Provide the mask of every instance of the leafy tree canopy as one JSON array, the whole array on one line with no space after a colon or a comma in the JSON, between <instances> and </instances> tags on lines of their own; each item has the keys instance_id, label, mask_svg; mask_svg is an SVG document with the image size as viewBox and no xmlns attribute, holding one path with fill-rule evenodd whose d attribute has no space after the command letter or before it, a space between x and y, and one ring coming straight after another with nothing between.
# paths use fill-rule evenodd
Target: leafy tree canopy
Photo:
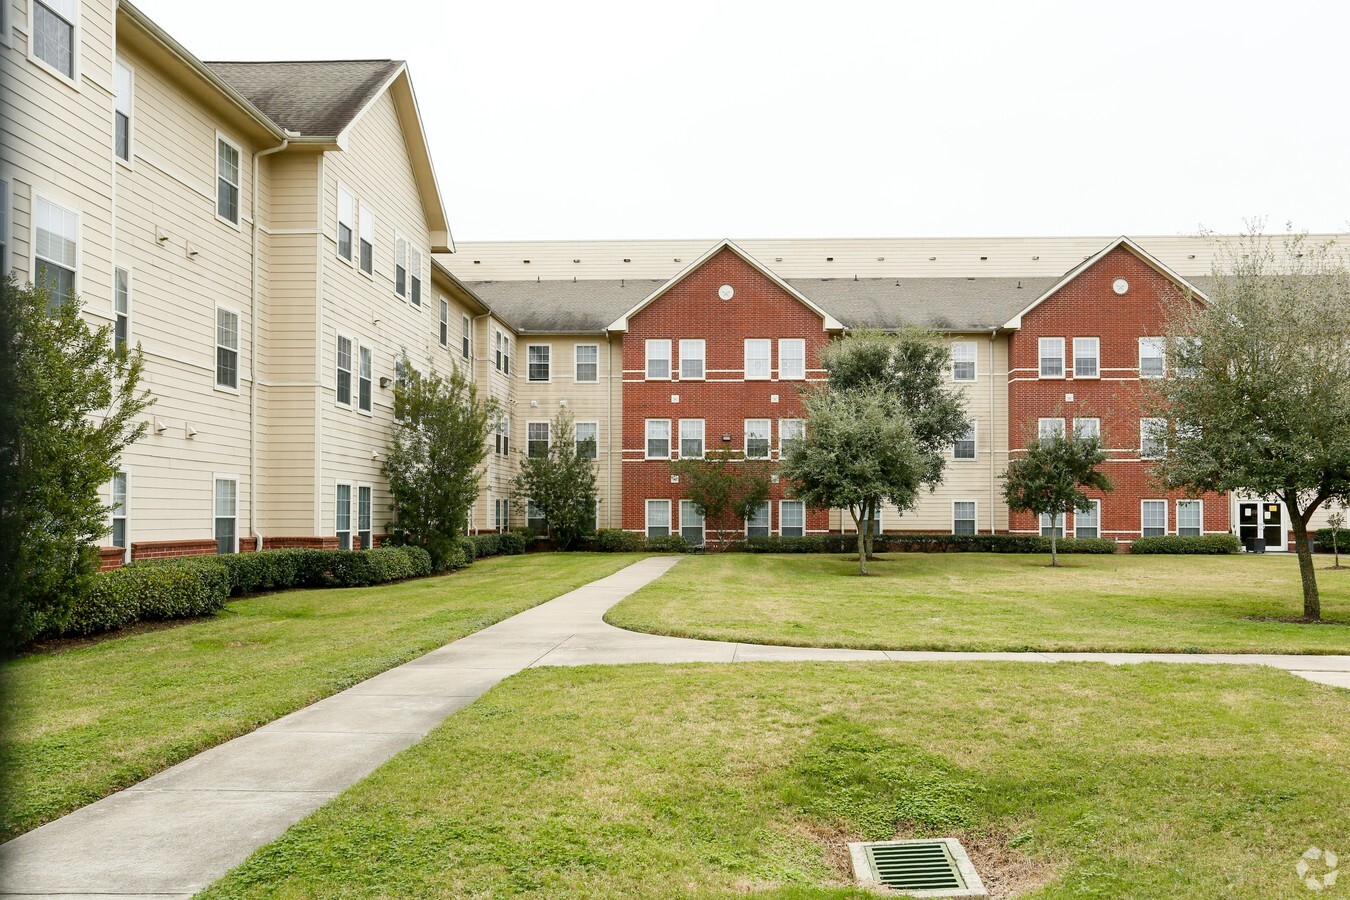
<instances>
[{"instance_id":1,"label":"leafy tree canopy","mask_svg":"<svg viewBox=\"0 0 1350 900\"><path fill-rule=\"evenodd\" d=\"M703 458L682 458L671 463L671 472L680 478L683 497L691 502L705 519L705 527L716 534L719 547L725 547L731 533L738 531L771 496L770 465L766 460L744 458L742 453L735 451L711 450Z\"/></svg>"},{"instance_id":2,"label":"leafy tree canopy","mask_svg":"<svg viewBox=\"0 0 1350 900\"><path fill-rule=\"evenodd\" d=\"M1107 458L1097 437L1066 434L1030 440L1023 454L1010 462L1004 474L1003 494L1010 510L1051 516L1053 521L1075 510L1088 508L1090 500L1084 489L1108 492L1114 487L1109 478L1097 469ZM1058 566L1056 534L1051 530L1052 566Z\"/></svg>"},{"instance_id":3,"label":"leafy tree canopy","mask_svg":"<svg viewBox=\"0 0 1350 900\"><path fill-rule=\"evenodd\" d=\"M596 524L597 483L595 465L596 450L593 439L577 443L572 415L564 409L551 423L550 432L551 439L546 453L524 459L513 484L519 507L531 503L544 516L551 534L563 550L572 549L583 536L594 531Z\"/></svg>"}]
</instances>

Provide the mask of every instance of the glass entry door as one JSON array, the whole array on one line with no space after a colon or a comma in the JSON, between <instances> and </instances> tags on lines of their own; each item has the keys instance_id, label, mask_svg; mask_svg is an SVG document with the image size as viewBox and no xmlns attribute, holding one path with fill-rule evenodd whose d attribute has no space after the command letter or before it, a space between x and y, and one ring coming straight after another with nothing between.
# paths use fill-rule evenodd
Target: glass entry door
<instances>
[{"instance_id":1,"label":"glass entry door","mask_svg":"<svg viewBox=\"0 0 1350 900\"><path fill-rule=\"evenodd\" d=\"M1279 503L1247 501L1238 504L1238 536L1247 552L1281 551L1285 549L1282 509Z\"/></svg>"}]
</instances>

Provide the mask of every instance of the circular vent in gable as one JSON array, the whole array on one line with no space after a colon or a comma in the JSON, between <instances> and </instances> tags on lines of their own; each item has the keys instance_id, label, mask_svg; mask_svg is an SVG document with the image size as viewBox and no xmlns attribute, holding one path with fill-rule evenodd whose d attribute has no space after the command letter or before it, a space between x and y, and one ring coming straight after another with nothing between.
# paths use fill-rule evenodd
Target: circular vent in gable
<instances>
[{"instance_id":1,"label":"circular vent in gable","mask_svg":"<svg viewBox=\"0 0 1350 900\"><path fill-rule=\"evenodd\" d=\"M1118 295L1123 295L1129 290L1129 284L1127 280L1123 278L1118 278L1114 280L1112 287L1114 292Z\"/></svg>"},{"instance_id":2,"label":"circular vent in gable","mask_svg":"<svg viewBox=\"0 0 1350 900\"><path fill-rule=\"evenodd\" d=\"M734 296L734 288L729 284L724 284L718 289L718 294L721 299L725 301L731 300Z\"/></svg>"}]
</instances>

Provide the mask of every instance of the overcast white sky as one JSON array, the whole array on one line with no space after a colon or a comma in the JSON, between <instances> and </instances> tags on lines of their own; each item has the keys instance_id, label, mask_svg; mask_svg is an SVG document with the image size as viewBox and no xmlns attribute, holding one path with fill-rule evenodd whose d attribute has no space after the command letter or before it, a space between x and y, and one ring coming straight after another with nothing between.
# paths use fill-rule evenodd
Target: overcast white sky
<instances>
[{"instance_id":1,"label":"overcast white sky","mask_svg":"<svg viewBox=\"0 0 1350 900\"><path fill-rule=\"evenodd\" d=\"M192 0L135 0L141 8L202 59L402 58L409 61L456 240L623 238L1189 233L1201 226L1234 231L1251 215L1316 231L1345 230L1350 217L1347 37L1350 5L1343 2L945 2L705 2L417 2L413 0L235 0L226 7Z\"/></svg>"}]
</instances>

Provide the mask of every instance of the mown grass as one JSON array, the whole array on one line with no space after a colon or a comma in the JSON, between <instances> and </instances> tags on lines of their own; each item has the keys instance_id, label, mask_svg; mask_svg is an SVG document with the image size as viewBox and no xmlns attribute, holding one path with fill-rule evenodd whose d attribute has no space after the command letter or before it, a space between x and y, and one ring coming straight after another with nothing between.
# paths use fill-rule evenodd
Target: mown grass
<instances>
[{"instance_id":1,"label":"mown grass","mask_svg":"<svg viewBox=\"0 0 1350 900\"><path fill-rule=\"evenodd\" d=\"M140 780L179 761L433 649L626 566L640 557L632 554L543 554L480 560L457 574L366 588L282 592L235 601L214 617L63 650L30 654L4 663L6 713L2 747L7 780L1 837L13 836Z\"/></svg>"},{"instance_id":2,"label":"mown grass","mask_svg":"<svg viewBox=\"0 0 1350 900\"><path fill-rule=\"evenodd\" d=\"M995 897L1074 898L1299 898L1309 896L1293 867L1308 847L1350 848L1350 694L1257 667L1006 663L878 664L805 663L602 667L530 670L507 680L204 892L206 898L306 897L495 898L708 897L837 898L876 896L851 889L846 840L957 835L965 841Z\"/></svg>"},{"instance_id":3,"label":"mown grass","mask_svg":"<svg viewBox=\"0 0 1350 900\"><path fill-rule=\"evenodd\" d=\"M1047 556L987 554L896 554L871 562L872 577L858 577L856 559L825 555L713 554L691 558L612 609L606 620L622 628L670 635L760 643L863 648L981 651L1121 651L1350 654L1350 571L1319 570L1324 619L1340 624L1314 625L1266 620L1301 616L1302 598L1296 558L1272 556L1199 557L1114 555L1062 557L1063 568L1049 569Z\"/></svg>"}]
</instances>

